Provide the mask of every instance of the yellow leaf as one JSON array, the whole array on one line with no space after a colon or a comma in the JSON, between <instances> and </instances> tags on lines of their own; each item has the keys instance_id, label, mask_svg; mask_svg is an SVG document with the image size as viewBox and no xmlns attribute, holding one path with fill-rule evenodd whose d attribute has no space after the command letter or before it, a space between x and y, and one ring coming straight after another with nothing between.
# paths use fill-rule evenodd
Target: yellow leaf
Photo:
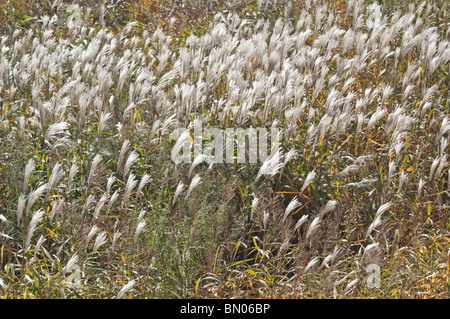
<instances>
[{"instance_id":1,"label":"yellow leaf","mask_svg":"<svg viewBox=\"0 0 450 319\"><path fill-rule=\"evenodd\" d=\"M251 269L248 269L246 272L254 276L257 276L256 272Z\"/></svg>"}]
</instances>

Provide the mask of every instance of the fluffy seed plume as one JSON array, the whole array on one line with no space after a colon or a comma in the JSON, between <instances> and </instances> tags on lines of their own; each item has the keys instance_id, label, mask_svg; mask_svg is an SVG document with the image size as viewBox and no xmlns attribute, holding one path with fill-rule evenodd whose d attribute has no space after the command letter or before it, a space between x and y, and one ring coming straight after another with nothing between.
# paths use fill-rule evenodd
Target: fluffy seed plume
<instances>
[{"instance_id":1,"label":"fluffy seed plume","mask_svg":"<svg viewBox=\"0 0 450 319\"><path fill-rule=\"evenodd\" d=\"M128 198L131 194L133 190L136 186L137 184L137 180L135 180L135 176L134 174L130 174L127 180L127 183L125 189L124 198Z\"/></svg>"},{"instance_id":2,"label":"fluffy seed plume","mask_svg":"<svg viewBox=\"0 0 450 319\"><path fill-rule=\"evenodd\" d=\"M194 170L196 166L197 166L207 159L207 157L203 154L201 154L196 157L191 165L191 167L189 173L189 178L191 177L192 173Z\"/></svg>"},{"instance_id":3,"label":"fluffy seed plume","mask_svg":"<svg viewBox=\"0 0 450 319\"><path fill-rule=\"evenodd\" d=\"M34 214L28 228L28 231L25 243L25 249L28 250L31 239L35 231L38 224L41 220L43 215L44 215L44 211L40 210Z\"/></svg>"},{"instance_id":4,"label":"fluffy seed plume","mask_svg":"<svg viewBox=\"0 0 450 319\"><path fill-rule=\"evenodd\" d=\"M135 286L136 282L135 280L132 280L129 282L121 289L116 297L116 299L120 299L121 298L129 291Z\"/></svg>"},{"instance_id":5,"label":"fluffy seed plume","mask_svg":"<svg viewBox=\"0 0 450 319\"><path fill-rule=\"evenodd\" d=\"M130 144L129 140L125 140L122 145L119 155L117 167L118 172L120 171L123 164L124 159L125 155L128 151Z\"/></svg>"},{"instance_id":6,"label":"fluffy seed plume","mask_svg":"<svg viewBox=\"0 0 450 319\"><path fill-rule=\"evenodd\" d=\"M314 218L309 227L306 234L306 239L308 239L319 227L321 223L321 220L319 216Z\"/></svg>"},{"instance_id":7,"label":"fluffy seed plume","mask_svg":"<svg viewBox=\"0 0 450 319\"><path fill-rule=\"evenodd\" d=\"M118 190L116 190L111 196L107 206L106 213L107 215L110 212L111 208L117 200L119 196Z\"/></svg>"},{"instance_id":8,"label":"fluffy seed plume","mask_svg":"<svg viewBox=\"0 0 450 319\"><path fill-rule=\"evenodd\" d=\"M107 236L106 232L102 231L102 232L98 234L94 243L94 245L93 250L96 251L103 245L107 242Z\"/></svg>"},{"instance_id":9,"label":"fluffy seed plume","mask_svg":"<svg viewBox=\"0 0 450 319\"><path fill-rule=\"evenodd\" d=\"M115 232L113 236L111 248L114 252L116 245L117 241L121 235L121 233L119 232Z\"/></svg>"},{"instance_id":10,"label":"fluffy seed plume","mask_svg":"<svg viewBox=\"0 0 450 319\"><path fill-rule=\"evenodd\" d=\"M88 180L88 184L91 184L92 181L94 176L97 174L97 170L98 166L102 159L101 155L97 154L94 158L92 162L91 168L89 174Z\"/></svg>"},{"instance_id":11,"label":"fluffy seed plume","mask_svg":"<svg viewBox=\"0 0 450 319\"><path fill-rule=\"evenodd\" d=\"M19 197L18 202L17 215L17 219L19 226L21 222L21 221L23 217L23 213L25 206L25 205L27 198L24 194L21 194Z\"/></svg>"},{"instance_id":12,"label":"fluffy seed plume","mask_svg":"<svg viewBox=\"0 0 450 319\"><path fill-rule=\"evenodd\" d=\"M302 194L303 192L309 184L313 181L316 176L316 174L314 170L309 173L308 174L306 178L300 191Z\"/></svg>"},{"instance_id":13,"label":"fluffy seed plume","mask_svg":"<svg viewBox=\"0 0 450 319\"><path fill-rule=\"evenodd\" d=\"M200 184L201 184L201 178L198 174L196 175L195 175L191 182L187 191L185 199L187 200L189 197L193 189Z\"/></svg>"},{"instance_id":14,"label":"fluffy seed plume","mask_svg":"<svg viewBox=\"0 0 450 319\"><path fill-rule=\"evenodd\" d=\"M137 193L140 194L140 193L143 189L145 186L151 179L149 174L145 173L143 177L142 177L137 189Z\"/></svg>"},{"instance_id":15,"label":"fluffy seed plume","mask_svg":"<svg viewBox=\"0 0 450 319\"><path fill-rule=\"evenodd\" d=\"M263 175L268 175L273 176L278 173L278 172L281 168L283 166L280 162L280 154L278 150L276 153L268 157L261 167L256 177L255 182Z\"/></svg>"},{"instance_id":16,"label":"fluffy seed plume","mask_svg":"<svg viewBox=\"0 0 450 319\"><path fill-rule=\"evenodd\" d=\"M136 228L134 236L134 243L136 243L137 239L144 229L146 225L146 221L144 220L140 222L139 222Z\"/></svg>"},{"instance_id":17,"label":"fluffy seed plume","mask_svg":"<svg viewBox=\"0 0 450 319\"><path fill-rule=\"evenodd\" d=\"M177 187L174 195L173 202L172 204L174 205L178 196L179 196L184 188L184 184L181 182L180 181Z\"/></svg>"},{"instance_id":18,"label":"fluffy seed plume","mask_svg":"<svg viewBox=\"0 0 450 319\"><path fill-rule=\"evenodd\" d=\"M303 274L301 275L306 275L309 271L312 268L318 264L320 260L319 257L316 257L312 259L306 266L303 271Z\"/></svg>"},{"instance_id":19,"label":"fluffy seed plume","mask_svg":"<svg viewBox=\"0 0 450 319\"><path fill-rule=\"evenodd\" d=\"M136 162L137 162L138 158L138 154L136 152L132 151L129 155L124 166L123 175L124 177L127 176L128 173L132 165Z\"/></svg>"},{"instance_id":20,"label":"fluffy seed plume","mask_svg":"<svg viewBox=\"0 0 450 319\"><path fill-rule=\"evenodd\" d=\"M295 231L302 225L307 221L308 217L308 215L303 215L302 218L299 219L294 228L294 232Z\"/></svg>"},{"instance_id":21,"label":"fluffy seed plume","mask_svg":"<svg viewBox=\"0 0 450 319\"><path fill-rule=\"evenodd\" d=\"M31 158L27 163L26 167L25 168L24 178L23 185L23 191L26 192L30 179L30 177L35 167L35 164L33 160Z\"/></svg>"},{"instance_id":22,"label":"fluffy seed plume","mask_svg":"<svg viewBox=\"0 0 450 319\"><path fill-rule=\"evenodd\" d=\"M48 186L47 183L42 185L35 190L30 193L28 197L27 212L30 212L31 208L38 198L46 191Z\"/></svg>"},{"instance_id":23,"label":"fluffy seed plume","mask_svg":"<svg viewBox=\"0 0 450 319\"><path fill-rule=\"evenodd\" d=\"M296 196L289 204L287 207L283 216L283 221L284 223L286 219L289 214L293 211L300 206L301 206L301 202L299 201L298 200Z\"/></svg>"},{"instance_id":24,"label":"fluffy seed plume","mask_svg":"<svg viewBox=\"0 0 450 319\"><path fill-rule=\"evenodd\" d=\"M65 267L63 267L62 272L64 274L72 272L77 266L77 264L79 260L79 258L77 254L74 254L69 260Z\"/></svg>"},{"instance_id":25,"label":"fluffy seed plume","mask_svg":"<svg viewBox=\"0 0 450 319\"><path fill-rule=\"evenodd\" d=\"M77 173L78 172L78 168L75 162L71 166L69 173L68 186L68 192L70 192L72 188L73 179Z\"/></svg>"},{"instance_id":26,"label":"fluffy seed plume","mask_svg":"<svg viewBox=\"0 0 450 319\"><path fill-rule=\"evenodd\" d=\"M97 232L99 229L95 224L91 229L87 236L85 243L86 246L88 246L88 244L92 238Z\"/></svg>"},{"instance_id":27,"label":"fluffy seed plume","mask_svg":"<svg viewBox=\"0 0 450 319\"><path fill-rule=\"evenodd\" d=\"M321 218L326 215L326 214L335 210L337 206L337 201L335 200L332 200L328 201L324 208L322 210L320 214Z\"/></svg>"}]
</instances>

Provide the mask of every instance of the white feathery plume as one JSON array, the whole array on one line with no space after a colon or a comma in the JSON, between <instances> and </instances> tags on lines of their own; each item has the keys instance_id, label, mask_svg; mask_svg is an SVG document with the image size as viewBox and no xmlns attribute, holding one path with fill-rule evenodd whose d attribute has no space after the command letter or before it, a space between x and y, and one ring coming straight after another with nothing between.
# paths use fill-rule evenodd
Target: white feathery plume
<instances>
[{"instance_id":1,"label":"white feathery plume","mask_svg":"<svg viewBox=\"0 0 450 319\"><path fill-rule=\"evenodd\" d=\"M116 299L120 299L124 295L130 290L133 288L136 283L136 281L134 280L132 280L129 282L121 289L116 297Z\"/></svg>"},{"instance_id":2,"label":"white feathery plume","mask_svg":"<svg viewBox=\"0 0 450 319\"><path fill-rule=\"evenodd\" d=\"M87 236L85 243L85 246L88 246L88 244L92 238L97 232L99 229L95 224L91 229Z\"/></svg>"},{"instance_id":3,"label":"white feathery plume","mask_svg":"<svg viewBox=\"0 0 450 319\"><path fill-rule=\"evenodd\" d=\"M35 190L31 192L28 196L27 212L29 212L31 208L38 198L46 191L47 187L47 183L46 183L42 185Z\"/></svg>"},{"instance_id":4,"label":"white feathery plume","mask_svg":"<svg viewBox=\"0 0 450 319\"><path fill-rule=\"evenodd\" d=\"M324 117L322 117L317 127L316 138L316 140L320 142L324 137L327 131L330 129L331 125L332 117L327 114L325 114Z\"/></svg>"},{"instance_id":5,"label":"white feathery plume","mask_svg":"<svg viewBox=\"0 0 450 319\"><path fill-rule=\"evenodd\" d=\"M30 177L35 167L35 164L32 158L27 163L26 167L25 168L24 178L23 185L23 191L25 192L28 187L29 181L30 181Z\"/></svg>"},{"instance_id":6,"label":"white feathery plume","mask_svg":"<svg viewBox=\"0 0 450 319\"><path fill-rule=\"evenodd\" d=\"M25 205L27 198L24 194L20 194L18 201L17 216L17 222L19 225L23 217L23 213L25 206Z\"/></svg>"},{"instance_id":7,"label":"white feathery plume","mask_svg":"<svg viewBox=\"0 0 450 319\"><path fill-rule=\"evenodd\" d=\"M374 219L370 226L369 227L365 237L367 240L367 238L375 228L376 228L381 224L382 220L382 216L380 213L379 215L377 214Z\"/></svg>"},{"instance_id":8,"label":"white feathery plume","mask_svg":"<svg viewBox=\"0 0 450 319\"><path fill-rule=\"evenodd\" d=\"M135 176L134 174L130 174L127 180L127 183L125 189L124 198L126 198L130 195L137 184L137 180L135 180Z\"/></svg>"},{"instance_id":9,"label":"white feathery plume","mask_svg":"<svg viewBox=\"0 0 450 319\"><path fill-rule=\"evenodd\" d=\"M77 173L78 172L78 168L76 164L77 163L73 163L71 167L69 172L68 185L68 192L70 192L72 188L72 185L73 179Z\"/></svg>"},{"instance_id":10,"label":"white feathery plume","mask_svg":"<svg viewBox=\"0 0 450 319\"><path fill-rule=\"evenodd\" d=\"M346 184L345 183L345 187L348 187L355 186L358 188L367 187L365 186L370 185L378 181L378 179L376 178L371 179L367 177L363 178L360 182L354 182Z\"/></svg>"},{"instance_id":11,"label":"white feathery plume","mask_svg":"<svg viewBox=\"0 0 450 319\"><path fill-rule=\"evenodd\" d=\"M355 279L348 283L345 289L344 288L344 293L346 294L350 292L353 287L358 283L359 279L357 278L355 278Z\"/></svg>"},{"instance_id":12,"label":"white feathery plume","mask_svg":"<svg viewBox=\"0 0 450 319\"><path fill-rule=\"evenodd\" d=\"M314 258L308 263L304 269L303 273L301 274L303 275L307 274L307 273L310 269L316 265L317 265L320 260L319 257L316 257Z\"/></svg>"},{"instance_id":13,"label":"white feathery plume","mask_svg":"<svg viewBox=\"0 0 450 319\"><path fill-rule=\"evenodd\" d=\"M299 219L294 228L294 232L303 224L306 222L309 216L307 215L303 215L302 218Z\"/></svg>"},{"instance_id":14,"label":"white feathery plume","mask_svg":"<svg viewBox=\"0 0 450 319\"><path fill-rule=\"evenodd\" d=\"M101 209L104 205L108 198L108 194L106 193L104 194L103 194L98 202L94 211L93 219L97 219Z\"/></svg>"},{"instance_id":15,"label":"white feathery plume","mask_svg":"<svg viewBox=\"0 0 450 319\"><path fill-rule=\"evenodd\" d=\"M35 260L39 252L41 246L46 240L43 235L41 235L37 242L35 246L34 252L33 256Z\"/></svg>"},{"instance_id":16,"label":"white feathery plume","mask_svg":"<svg viewBox=\"0 0 450 319\"><path fill-rule=\"evenodd\" d=\"M202 163L202 162L207 160L207 157L203 154L201 154L196 157L191 165L191 167L189 173L189 178L191 177L192 173L196 166L197 166Z\"/></svg>"},{"instance_id":17,"label":"white feathery plume","mask_svg":"<svg viewBox=\"0 0 450 319\"><path fill-rule=\"evenodd\" d=\"M114 182L115 182L117 178L113 175L110 175L107 180L107 184L106 193L109 194L112 186Z\"/></svg>"},{"instance_id":18,"label":"white feathery plume","mask_svg":"<svg viewBox=\"0 0 450 319\"><path fill-rule=\"evenodd\" d=\"M391 182L392 176L396 167L396 163L393 161L389 163L388 179L387 182L388 186Z\"/></svg>"},{"instance_id":19,"label":"white feathery plume","mask_svg":"<svg viewBox=\"0 0 450 319\"><path fill-rule=\"evenodd\" d=\"M376 213L376 216L381 215L388 210L389 210L389 209L392 205L392 203L390 202L384 204L379 207Z\"/></svg>"},{"instance_id":20,"label":"white feathery plume","mask_svg":"<svg viewBox=\"0 0 450 319\"><path fill-rule=\"evenodd\" d=\"M321 218L318 216L314 218L309 227L306 234L306 239L307 239L317 230L321 223Z\"/></svg>"},{"instance_id":21,"label":"white feathery plume","mask_svg":"<svg viewBox=\"0 0 450 319\"><path fill-rule=\"evenodd\" d=\"M187 193L185 199L187 200L191 193L194 188L201 183L201 178L198 174L194 176L191 182L187 191Z\"/></svg>"},{"instance_id":22,"label":"white feathery plume","mask_svg":"<svg viewBox=\"0 0 450 319\"><path fill-rule=\"evenodd\" d=\"M344 176L351 172L354 172L359 170L360 166L359 164L352 164L348 166L345 169L338 173L337 172L337 176Z\"/></svg>"},{"instance_id":23,"label":"white feathery plume","mask_svg":"<svg viewBox=\"0 0 450 319\"><path fill-rule=\"evenodd\" d=\"M443 168L447 166L447 161L448 155L446 154L440 158L440 163L435 173L435 177L439 178L438 177L440 176L443 169Z\"/></svg>"},{"instance_id":24,"label":"white feathery plume","mask_svg":"<svg viewBox=\"0 0 450 319\"><path fill-rule=\"evenodd\" d=\"M298 199L297 197L293 197L295 198L290 202L285 211L283 218L283 223L284 223L288 215L302 204Z\"/></svg>"},{"instance_id":25,"label":"white feathery plume","mask_svg":"<svg viewBox=\"0 0 450 319\"><path fill-rule=\"evenodd\" d=\"M190 134L189 129L186 129L179 137L176 142L172 150L171 154L171 158L174 159L178 157L181 149L182 146L183 148L184 143L190 143ZM177 163L178 163L178 161L174 161Z\"/></svg>"},{"instance_id":26,"label":"white feathery plume","mask_svg":"<svg viewBox=\"0 0 450 319\"><path fill-rule=\"evenodd\" d=\"M438 137L438 139L442 139L440 138L446 133L450 131L450 118L448 117L444 117L444 119L442 121Z\"/></svg>"},{"instance_id":27,"label":"white feathery plume","mask_svg":"<svg viewBox=\"0 0 450 319\"><path fill-rule=\"evenodd\" d=\"M98 130L98 135L102 135L101 134L106 125L108 120L112 117L112 114L108 112L107 113L103 112L102 112L99 119Z\"/></svg>"},{"instance_id":28,"label":"white feathery plume","mask_svg":"<svg viewBox=\"0 0 450 319\"><path fill-rule=\"evenodd\" d=\"M382 97L381 101L383 102L393 93L394 89L387 84L385 85L383 85L382 92Z\"/></svg>"},{"instance_id":29,"label":"white feathery plume","mask_svg":"<svg viewBox=\"0 0 450 319\"><path fill-rule=\"evenodd\" d=\"M251 207L252 205L253 209L257 209L257 207L260 201L260 198L254 197L254 198L252 201Z\"/></svg>"},{"instance_id":30,"label":"white feathery plume","mask_svg":"<svg viewBox=\"0 0 450 319\"><path fill-rule=\"evenodd\" d=\"M0 280L0 288L4 289L2 290L5 291L6 291L6 286L1 277Z\"/></svg>"},{"instance_id":31,"label":"white feathery plume","mask_svg":"<svg viewBox=\"0 0 450 319\"><path fill-rule=\"evenodd\" d=\"M430 171L429 179L430 181L433 180L435 173L436 168L440 161L440 157L439 156L435 158L431 166Z\"/></svg>"},{"instance_id":32,"label":"white feathery plume","mask_svg":"<svg viewBox=\"0 0 450 319\"><path fill-rule=\"evenodd\" d=\"M97 171L98 165L101 161L102 159L101 155L97 154L94 158L92 162L92 163L88 178L88 185L92 183L91 182Z\"/></svg>"},{"instance_id":33,"label":"white feathery plume","mask_svg":"<svg viewBox=\"0 0 450 319\"><path fill-rule=\"evenodd\" d=\"M49 178L48 187L47 193L48 192L54 188L59 181L64 175L64 170L60 167L63 166L59 163L56 163Z\"/></svg>"},{"instance_id":34,"label":"white feathery plume","mask_svg":"<svg viewBox=\"0 0 450 319\"><path fill-rule=\"evenodd\" d=\"M106 213L107 214L108 214L111 208L114 204L119 196L118 190L116 190L111 196L109 202L107 206Z\"/></svg>"},{"instance_id":35,"label":"white feathery plume","mask_svg":"<svg viewBox=\"0 0 450 319\"><path fill-rule=\"evenodd\" d=\"M293 158L298 155L298 152L293 149L291 149L285 156L283 164L283 167Z\"/></svg>"},{"instance_id":36,"label":"white feathery plume","mask_svg":"<svg viewBox=\"0 0 450 319\"><path fill-rule=\"evenodd\" d=\"M136 228L136 230L134 236L134 243L136 243L138 237L144 229L144 228L146 225L146 221L144 220L140 222L139 222Z\"/></svg>"},{"instance_id":37,"label":"white feathery plume","mask_svg":"<svg viewBox=\"0 0 450 319\"><path fill-rule=\"evenodd\" d=\"M378 108L374 114L371 117L367 125L367 129L370 130L376 123L378 121L384 117L387 113L388 112L384 109L380 109Z\"/></svg>"},{"instance_id":38,"label":"white feathery plume","mask_svg":"<svg viewBox=\"0 0 450 319\"><path fill-rule=\"evenodd\" d=\"M415 85L411 84L406 87L402 96L403 103L406 103L408 97L410 93L415 87Z\"/></svg>"},{"instance_id":39,"label":"white feathery plume","mask_svg":"<svg viewBox=\"0 0 450 319\"><path fill-rule=\"evenodd\" d=\"M326 257L323 261L319 268L319 271L323 269L325 267L329 268L329 264L330 262L332 263L340 251L341 251L338 245L337 244L334 248L333 252Z\"/></svg>"},{"instance_id":40,"label":"white feathery plume","mask_svg":"<svg viewBox=\"0 0 450 319\"><path fill-rule=\"evenodd\" d=\"M50 217L51 221L55 216L58 216L65 201L64 197L57 201L59 202L54 203L52 209L52 211Z\"/></svg>"},{"instance_id":41,"label":"white feathery plume","mask_svg":"<svg viewBox=\"0 0 450 319\"><path fill-rule=\"evenodd\" d=\"M398 192L400 192L405 181L408 175L409 174L406 174L403 170L400 175L399 181Z\"/></svg>"},{"instance_id":42,"label":"white feathery plume","mask_svg":"<svg viewBox=\"0 0 450 319\"><path fill-rule=\"evenodd\" d=\"M401 151L404 146L404 144L401 140L400 142L398 142L394 144L394 148L396 155L396 159L397 165L400 159L400 155ZM392 150L392 147L391 148Z\"/></svg>"},{"instance_id":43,"label":"white feathery plume","mask_svg":"<svg viewBox=\"0 0 450 319\"><path fill-rule=\"evenodd\" d=\"M372 250L377 248L379 246L379 242L377 242L375 243L369 244L364 250L364 252L362 258L363 260L367 254L368 256Z\"/></svg>"},{"instance_id":44,"label":"white feathery plume","mask_svg":"<svg viewBox=\"0 0 450 319\"><path fill-rule=\"evenodd\" d=\"M263 225L264 229L268 229L267 228L268 221L270 217L270 213L265 211L264 210L263 219Z\"/></svg>"},{"instance_id":45,"label":"white feathery plume","mask_svg":"<svg viewBox=\"0 0 450 319\"><path fill-rule=\"evenodd\" d=\"M174 205L178 196L179 196L184 188L184 184L180 181L177 187L174 195L173 204Z\"/></svg>"},{"instance_id":46,"label":"white feathery plume","mask_svg":"<svg viewBox=\"0 0 450 319\"><path fill-rule=\"evenodd\" d=\"M139 215L138 214L138 218L137 222L138 224L142 221L145 216L146 211L142 209Z\"/></svg>"},{"instance_id":47,"label":"white feathery plume","mask_svg":"<svg viewBox=\"0 0 450 319\"><path fill-rule=\"evenodd\" d=\"M83 206L82 214L84 214L88 209L89 211L90 206L95 199L94 195L90 194L86 200L85 204Z\"/></svg>"},{"instance_id":48,"label":"white feathery plume","mask_svg":"<svg viewBox=\"0 0 450 319\"><path fill-rule=\"evenodd\" d=\"M114 250L118 239L121 235L121 233L119 232L115 232L113 236L111 249Z\"/></svg>"},{"instance_id":49,"label":"white feathery plume","mask_svg":"<svg viewBox=\"0 0 450 319\"><path fill-rule=\"evenodd\" d=\"M137 190L137 193L140 194L140 193L145 186L150 180L150 175L146 173L145 173L143 177L142 177Z\"/></svg>"},{"instance_id":50,"label":"white feathery plume","mask_svg":"<svg viewBox=\"0 0 450 319\"><path fill-rule=\"evenodd\" d=\"M74 254L69 260L67 264L63 267L62 272L64 274L72 272L72 270L76 268L79 258L77 254Z\"/></svg>"},{"instance_id":51,"label":"white feathery plume","mask_svg":"<svg viewBox=\"0 0 450 319\"><path fill-rule=\"evenodd\" d=\"M102 232L98 234L94 243L94 245L93 250L96 251L103 245L107 242L107 235L105 231L102 231Z\"/></svg>"},{"instance_id":52,"label":"white feathery plume","mask_svg":"<svg viewBox=\"0 0 450 319\"><path fill-rule=\"evenodd\" d=\"M306 188L313 180L316 176L315 170L314 170L309 173L308 174L306 178L300 191L300 193L304 193L303 192Z\"/></svg>"},{"instance_id":53,"label":"white feathery plume","mask_svg":"<svg viewBox=\"0 0 450 319\"><path fill-rule=\"evenodd\" d=\"M444 138L441 139L440 148L440 157L443 158L444 156L444 152L447 147L449 144L449 143L448 139Z\"/></svg>"},{"instance_id":54,"label":"white feathery plume","mask_svg":"<svg viewBox=\"0 0 450 319\"><path fill-rule=\"evenodd\" d=\"M322 210L320 214L321 218L326 215L326 214L335 210L337 206L337 201L335 200L332 200L328 201L324 208Z\"/></svg>"},{"instance_id":55,"label":"white feathery plume","mask_svg":"<svg viewBox=\"0 0 450 319\"><path fill-rule=\"evenodd\" d=\"M43 214L44 216L44 211L40 210L33 215L32 219L28 228L28 231L25 243L25 249L28 250L31 239L36 229L37 224L41 221Z\"/></svg>"},{"instance_id":56,"label":"white feathery plume","mask_svg":"<svg viewBox=\"0 0 450 319\"><path fill-rule=\"evenodd\" d=\"M130 145L130 143L128 139L126 139L123 143L120 151L118 160L117 169L118 173L120 171L124 160L124 157L128 150Z\"/></svg>"},{"instance_id":57,"label":"white feathery plume","mask_svg":"<svg viewBox=\"0 0 450 319\"><path fill-rule=\"evenodd\" d=\"M51 141L57 137L57 135L63 134L67 134L68 124L65 122L57 122L59 123L54 123L48 126L48 127L45 134L45 139L50 142Z\"/></svg>"},{"instance_id":58,"label":"white feathery plume","mask_svg":"<svg viewBox=\"0 0 450 319\"><path fill-rule=\"evenodd\" d=\"M424 181L421 177L418 184L418 193L417 197L420 198L421 196L422 190L425 183L425 179Z\"/></svg>"},{"instance_id":59,"label":"white feathery plume","mask_svg":"<svg viewBox=\"0 0 450 319\"><path fill-rule=\"evenodd\" d=\"M255 182L263 175L268 175L273 176L278 173L282 166L282 163L280 163L280 154L278 150L275 154L270 154L272 155L268 157L259 170L257 176L255 180Z\"/></svg>"},{"instance_id":60,"label":"white feathery plume","mask_svg":"<svg viewBox=\"0 0 450 319\"><path fill-rule=\"evenodd\" d=\"M344 84L342 88L342 92L345 92L352 84L356 83L356 79L353 77L348 78L347 80Z\"/></svg>"},{"instance_id":61,"label":"white feathery plume","mask_svg":"<svg viewBox=\"0 0 450 319\"><path fill-rule=\"evenodd\" d=\"M138 154L134 151L132 151L129 155L124 166L123 174L124 178L128 174L129 170L134 163L138 160Z\"/></svg>"},{"instance_id":62,"label":"white feathery plume","mask_svg":"<svg viewBox=\"0 0 450 319\"><path fill-rule=\"evenodd\" d=\"M363 113L359 113L357 116L358 121L357 122L357 132L361 132L363 124L364 124L365 119L365 115Z\"/></svg>"},{"instance_id":63,"label":"white feathery plume","mask_svg":"<svg viewBox=\"0 0 450 319\"><path fill-rule=\"evenodd\" d=\"M328 263L332 260L333 256L333 254L330 254L326 256L322 262L319 268L319 272L320 271L325 267L329 267Z\"/></svg>"},{"instance_id":64,"label":"white feathery plume","mask_svg":"<svg viewBox=\"0 0 450 319\"><path fill-rule=\"evenodd\" d=\"M312 124L308 129L307 134L305 139L305 143L306 145L310 145L316 137L317 129L315 124Z\"/></svg>"}]
</instances>

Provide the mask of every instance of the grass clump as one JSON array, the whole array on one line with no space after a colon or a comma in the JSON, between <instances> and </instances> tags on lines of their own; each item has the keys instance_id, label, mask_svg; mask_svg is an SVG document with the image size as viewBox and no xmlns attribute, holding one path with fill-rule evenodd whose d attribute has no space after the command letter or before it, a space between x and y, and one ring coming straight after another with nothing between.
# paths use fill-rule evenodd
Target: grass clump
<instances>
[{"instance_id":1,"label":"grass clump","mask_svg":"<svg viewBox=\"0 0 450 319\"><path fill-rule=\"evenodd\" d=\"M0 24L0 297L5 298L442 298L449 297L450 175L448 162L450 126L449 87L450 38L447 3L351 0L320 3L316 1L137 1L128 2L45 2L1 1ZM196 124L223 129L278 128L281 132L279 153L260 163L208 163L201 160L175 165L171 153L176 142L174 129L192 129ZM378 281L371 281L372 273L379 273Z\"/></svg>"}]
</instances>

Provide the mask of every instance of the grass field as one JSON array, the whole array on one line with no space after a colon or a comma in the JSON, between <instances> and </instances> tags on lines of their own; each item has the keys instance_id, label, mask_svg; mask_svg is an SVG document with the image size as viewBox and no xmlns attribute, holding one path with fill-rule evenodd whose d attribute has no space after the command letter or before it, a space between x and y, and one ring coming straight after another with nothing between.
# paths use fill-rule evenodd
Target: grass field
<instances>
[{"instance_id":1,"label":"grass field","mask_svg":"<svg viewBox=\"0 0 450 319\"><path fill-rule=\"evenodd\" d=\"M449 168L450 110L450 7L448 1L372 1L354 0L322 1L309 0L207 1L146 0L122 1L0 1L0 297L5 298L446 298L450 297L450 172ZM201 157L191 158L192 163L175 164L171 157L177 138L172 134L177 127L192 130L194 123L222 129L275 128L281 131L279 153L263 162L206 163Z\"/></svg>"}]
</instances>

